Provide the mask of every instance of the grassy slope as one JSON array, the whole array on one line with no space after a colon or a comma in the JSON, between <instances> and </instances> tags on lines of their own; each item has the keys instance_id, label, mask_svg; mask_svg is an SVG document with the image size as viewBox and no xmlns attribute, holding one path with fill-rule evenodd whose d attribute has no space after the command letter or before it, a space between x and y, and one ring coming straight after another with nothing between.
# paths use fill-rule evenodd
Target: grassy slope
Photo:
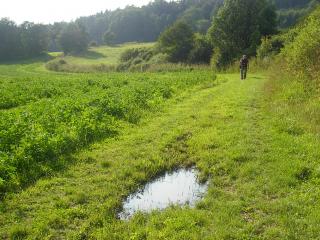
<instances>
[{"instance_id":1,"label":"grassy slope","mask_svg":"<svg viewBox=\"0 0 320 240\"><path fill-rule=\"evenodd\" d=\"M70 64L102 64L115 65L119 63L120 57L120 56L125 50L134 48L147 47L151 47L155 44L153 43L125 43L127 44L123 44L114 46L107 46L93 47L89 48L88 52L85 53L78 56L67 56L63 58Z\"/></svg>"},{"instance_id":2,"label":"grassy slope","mask_svg":"<svg viewBox=\"0 0 320 240\"><path fill-rule=\"evenodd\" d=\"M8 197L1 206L0 229L3 238L25 236L31 239L52 239L67 238L86 239L90 236L100 239L318 239L319 199L318 179L319 138L310 130L301 127L297 130L290 117L281 105L273 105L273 96L265 86L266 78L262 75L251 76L247 82L239 82L238 75L220 75L218 87L196 88L175 99L171 100L164 111L147 119L137 127L124 129L124 134L117 139L112 139L76 156L78 163L57 177L38 181L35 185L18 194ZM188 165L197 164L201 172L201 178L210 178L209 194L195 209L188 209L173 207L163 212L155 212L149 215L139 214L129 222L123 222L116 220L115 216L123 198L146 181L167 169L171 169L179 165Z\"/></svg>"}]
</instances>

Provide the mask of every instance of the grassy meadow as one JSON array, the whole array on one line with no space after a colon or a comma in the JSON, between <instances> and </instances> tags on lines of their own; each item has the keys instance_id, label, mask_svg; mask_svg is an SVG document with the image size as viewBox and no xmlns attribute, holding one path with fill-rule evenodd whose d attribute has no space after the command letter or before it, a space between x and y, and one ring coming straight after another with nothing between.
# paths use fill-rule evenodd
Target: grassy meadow
<instances>
[{"instance_id":1,"label":"grassy meadow","mask_svg":"<svg viewBox=\"0 0 320 240\"><path fill-rule=\"evenodd\" d=\"M62 58L71 64L78 64L82 65L87 64L104 64L115 65L119 63L121 54L125 51L129 49L136 48L148 48L152 47L156 44L154 43L128 43L124 44L121 44L113 46L103 46L93 47L89 48L87 52L83 54L68 56Z\"/></svg>"},{"instance_id":2,"label":"grassy meadow","mask_svg":"<svg viewBox=\"0 0 320 240\"><path fill-rule=\"evenodd\" d=\"M134 240L179 239L202 240L225 239L319 239L319 185L320 178L318 112L318 93L290 76L284 75L279 67L267 71L251 73L246 81L240 81L238 74L215 74L208 68L176 68L176 71L144 72L73 73L48 71L42 58L33 61L0 64L0 87L1 91L0 120L0 189L1 193L0 214L0 239L106 239L110 240L129 239ZM172 206L163 211L155 211L150 214L138 213L129 221L120 221L116 215L121 209L122 200L147 182L165 171L195 165L199 170L199 177L201 181L209 180L209 191L195 208ZM87 57L65 57L77 64L115 63L120 51L117 46L112 57L107 56L108 49L99 48L90 51L102 53L103 58L91 59Z\"/></svg>"},{"instance_id":3,"label":"grassy meadow","mask_svg":"<svg viewBox=\"0 0 320 240\"><path fill-rule=\"evenodd\" d=\"M64 72L84 73L87 72L112 72L117 71L117 66L121 63L120 59L122 54L128 50L133 49L150 49L154 47L155 43L127 43L111 46L106 46L91 47L85 52L80 54L72 55L64 55L63 53L59 53L55 52L50 54L54 59L46 64L46 68L49 70Z\"/></svg>"}]
</instances>

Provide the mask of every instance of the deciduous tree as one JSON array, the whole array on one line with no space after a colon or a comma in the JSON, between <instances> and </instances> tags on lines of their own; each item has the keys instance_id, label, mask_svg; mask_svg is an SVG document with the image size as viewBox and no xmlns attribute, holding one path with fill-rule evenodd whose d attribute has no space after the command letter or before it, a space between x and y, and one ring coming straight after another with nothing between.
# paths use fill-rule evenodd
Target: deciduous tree
<instances>
[{"instance_id":1,"label":"deciduous tree","mask_svg":"<svg viewBox=\"0 0 320 240\"><path fill-rule=\"evenodd\" d=\"M169 28L162 33L158 40L160 51L168 55L170 61L175 62L183 62L187 61L188 56L193 47L194 41L194 34L190 26L183 22L179 21Z\"/></svg>"},{"instance_id":2,"label":"deciduous tree","mask_svg":"<svg viewBox=\"0 0 320 240\"><path fill-rule=\"evenodd\" d=\"M251 56L256 54L256 50L260 42L261 37L270 35L275 33L277 24L276 14L274 6L270 4L265 0L226 0L223 7L219 11L217 15L213 20L213 24L209 30L209 35L214 46L220 50L221 55L220 64L225 65L229 64L244 53Z\"/></svg>"},{"instance_id":3,"label":"deciduous tree","mask_svg":"<svg viewBox=\"0 0 320 240\"><path fill-rule=\"evenodd\" d=\"M89 41L88 39L88 35L85 31L84 27L78 24L74 23L70 23L63 29L59 38L59 42L65 54L72 53L77 53L82 52L87 50Z\"/></svg>"}]
</instances>

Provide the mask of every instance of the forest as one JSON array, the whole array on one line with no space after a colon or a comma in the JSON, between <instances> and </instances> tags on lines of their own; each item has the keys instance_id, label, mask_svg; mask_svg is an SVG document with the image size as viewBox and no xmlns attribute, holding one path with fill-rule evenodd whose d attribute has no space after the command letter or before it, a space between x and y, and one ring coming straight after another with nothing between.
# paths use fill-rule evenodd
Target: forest
<instances>
[{"instance_id":1,"label":"forest","mask_svg":"<svg viewBox=\"0 0 320 240\"><path fill-rule=\"evenodd\" d=\"M38 24L26 22L19 25L8 19L0 19L0 60L3 61L14 59L19 59L37 56L46 51L59 51L63 48L64 51L80 51L86 48L88 44L95 45L100 45L106 43L113 44L129 42L150 42L155 41L164 30L175 22L182 21L191 26L192 30L201 34L205 34L211 25L212 19L215 15L222 4L224 0L188 0L174 1L156 0L147 5L140 8L131 6L113 11L105 11L92 16L78 18L75 22L69 23L59 22L48 25ZM280 26L287 27L292 26L300 18L308 13L317 0L289 0L285 1L279 0L274 1L268 0L271 3L275 5L279 15L278 19ZM73 36L77 40L77 44L71 44L71 50L67 43L74 40L68 41Z\"/></svg>"}]
</instances>

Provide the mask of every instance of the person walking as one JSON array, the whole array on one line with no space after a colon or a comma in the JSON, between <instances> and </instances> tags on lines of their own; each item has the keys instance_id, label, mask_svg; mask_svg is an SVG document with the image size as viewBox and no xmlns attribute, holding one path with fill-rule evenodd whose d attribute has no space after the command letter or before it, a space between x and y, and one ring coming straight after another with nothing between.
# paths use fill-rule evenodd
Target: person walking
<instances>
[{"instance_id":1,"label":"person walking","mask_svg":"<svg viewBox=\"0 0 320 240\"><path fill-rule=\"evenodd\" d=\"M240 61L240 70L241 80L245 80L247 75L247 73L249 66L249 61L247 56L245 55L243 55Z\"/></svg>"}]
</instances>

